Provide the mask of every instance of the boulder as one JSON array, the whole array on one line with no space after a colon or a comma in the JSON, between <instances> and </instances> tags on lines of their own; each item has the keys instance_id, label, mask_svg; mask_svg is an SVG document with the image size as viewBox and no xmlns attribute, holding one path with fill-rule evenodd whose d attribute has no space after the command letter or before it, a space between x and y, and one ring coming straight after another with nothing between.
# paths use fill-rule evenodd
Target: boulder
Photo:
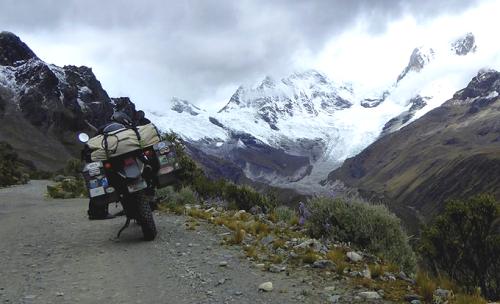
<instances>
[{"instance_id":1,"label":"boulder","mask_svg":"<svg viewBox=\"0 0 500 304\"><path fill-rule=\"evenodd\" d=\"M363 257L359 254L353 251L349 252L345 255L353 262L359 262L363 260Z\"/></svg>"},{"instance_id":2,"label":"boulder","mask_svg":"<svg viewBox=\"0 0 500 304\"><path fill-rule=\"evenodd\" d=\"M269 292L273 290L273 283L271 282L265 282L263 283L258 286L258 290L266 292Z\"/></svg>"}]
</instances>

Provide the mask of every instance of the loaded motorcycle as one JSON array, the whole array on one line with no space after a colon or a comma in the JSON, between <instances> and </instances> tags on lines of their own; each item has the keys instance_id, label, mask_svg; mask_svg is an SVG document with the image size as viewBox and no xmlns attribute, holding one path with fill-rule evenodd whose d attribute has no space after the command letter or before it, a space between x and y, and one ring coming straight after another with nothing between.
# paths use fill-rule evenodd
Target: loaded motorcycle
<instances>
[{"instance_id":1,"label":"loaded motorcycle","mask_svg":"<svg viewBox=\"0 0 500 304\"><path fill-rule=\"evenodd\" d=\"M155 190L175 182L175 172L180 169L173 143L162 139L161 134L152 123L137 127L124 113L115 113L112 118L112 122L97 131L97 135L91 138L85 133L80 133L77 138L85 145L82 152L83 168L83 174L89 194L90 205L103 208L112 203L120 202L126 217L126 223L117 234L118 239L122 231L129 226L131 219L135 219L142 229L144 239L148 241L152 240L156 237L157 231L153 215Z\"/></svg>"}]
</instances>

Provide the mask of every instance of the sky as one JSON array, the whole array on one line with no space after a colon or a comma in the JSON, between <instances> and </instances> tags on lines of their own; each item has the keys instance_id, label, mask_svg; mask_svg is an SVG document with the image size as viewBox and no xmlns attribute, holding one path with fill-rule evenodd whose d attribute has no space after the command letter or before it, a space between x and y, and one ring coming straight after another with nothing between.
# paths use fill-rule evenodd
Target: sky
<instances>
[{"instance_id":1,"label":"sky","mask_svg":"<svg viewBox=\"0 0 500 304\"><path fill-rule=\"evenodd\" d=\"M378 1L368 0L186 0L182 1L162 0L86 0L0 0L0 29L14 32L33 49L38 56L47 62L59 65L85 65L91 67L111 97L128 96L142 108L161 110L169 105L170 98L174 96L184 99L209 110L217 110L226 103L240 84L251 85L269 75L279 78L295 71L313 68L320 70L337 82L351 82L361 89L370 92L392 84L406 64L413 49L421 45L447 45L452 39L472 31L477 39L478 48L484 50L477 62L470 63L470 71L481 65L497 65L500 48L495 31L500 10L500 0L382 0Z\"/></svg>"}]
</instances>

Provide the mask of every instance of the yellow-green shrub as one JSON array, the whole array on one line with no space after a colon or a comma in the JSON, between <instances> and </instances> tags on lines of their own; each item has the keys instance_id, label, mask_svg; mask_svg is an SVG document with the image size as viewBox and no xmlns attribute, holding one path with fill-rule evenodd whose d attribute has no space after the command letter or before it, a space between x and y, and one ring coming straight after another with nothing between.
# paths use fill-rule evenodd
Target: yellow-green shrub
<instances>
[{"instance_id":1,"label":"yellow-green shrub","mask_svg":"<svg viewBox=\"0 0 500 304\"><path fill-rule=\"evenodd\" d=\"M381 257L402 267L405 271L413 272L415 268L415 256L409 244L407 236L402 227L399 219L384 206L376 205L371 205L363 202L355 201L349 202L339 199L325 198L315 198L308 202L308 207L310 214L307 223L307 228L312 237L319 238L326 237L337 241L350 242L354 245L360 248L365 249Z\"/></svg>"}]
</instances>

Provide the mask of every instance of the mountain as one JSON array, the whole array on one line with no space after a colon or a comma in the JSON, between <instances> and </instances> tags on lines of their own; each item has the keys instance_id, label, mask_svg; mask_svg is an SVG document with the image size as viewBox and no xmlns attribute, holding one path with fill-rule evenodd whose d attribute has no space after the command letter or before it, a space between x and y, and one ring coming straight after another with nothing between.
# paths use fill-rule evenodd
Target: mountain
<instances>
[{"instance_id":1,"label":"mountain","mask_svg":"<svg viewBox=\"0 0 500 304\"><path fill-rule=\"evenodd\" d=\"M410 56L410 60L408 64L401 74L397 77L397 83L404 79L410 72L419 72L433 59L435 55L435 51L431 48L419 47L421 48L415 48Z\"/></svg>"},{"instance_id":2,"label":"mountain","mask_svg":"<svg viewBox=\"0 0 500 304\"><path fill-rule=\"evenodd\" d=\"M349 187L356 188L366 198L384 202L415 227L417 217L426 221L441 210L445 201L454 198L465 198L478 193L490 192L500 199L500 108L500 73L492 70L482 71L463 89L455 93L452 98L415 121L399 130L382 137L354 157L347 159L342 166L329 174L326 183L333 184L340 180Z\"/></svg>"},{"instance_id":3,"label":"mountain","mask_svg":"<svg viewBox=\"0 0 500 304\"><path fill-rule=\"evenodd\" d=\"M248 177L254 180L278 186L295 184L313 173L313 164L330 159L329 149L334 146L344 146L338 144L339 130L333 117L339 113L354 106L352 89L348 86L335 84L324 75L315 70L301 71L279 80L266 77L253 87L239 87L224 107L216 112L198 111L199 115L193 116L186 112L167 110L151 112L151 118L163 129L171 129L179 134L192 145L208 154L228 160L240 167ZM167 108L177 107L178 102L175 98ZM318 175L324 177L328 170ZM345 153L339 148L336 153Z\"/></svg>"},{"instance_id":4,"label":"mountain","mask_svg":"<svg viewBox=\"0 0 500 304\"><path fill-rule=\"evenodd\" d=\"M113 112L113 102L94 75L91 69L87 67L66 66L60 67L46 63L37 56L19 37L9 32L0 32L0 125L0 141L8 142L15 150L21 159L30 161L40 170L53 171L59 169L65 165L65 161L79 154L80 144L76 142L76 133L80 131L89 131L85 119L97 126L104 124L109 118Z\"/></svg>"},{"instance_id":5,"label":"mountain","mask_svg":"<svg viewBox=\"0 0 500 304\"><path fill-rule=\"evenodd\" d=\"M382 88L372 96L363 96L356 92L351 84L337 83L329 79L325 74L315 70L296 72L284 78L276 79L268 76L252 86L240 86L229 99L225 106L215 112L206 111L186 101L175 98L162 111L152 111L151 117L161 128L175 131L194 147L208 154L231 162L243 170L246 176L254 180L278 186L294 188L306 193L316 193L326 190L318 184L330 172L342 164L346 158L354 156L381 136L397 131L434 108L439 106L464 84L463 80L446 76L427 79L427 69L443 59L454 58L461 60L477 49L473 34L467 34L447 44L446 48L420 47L413 50L408 64L391 87Z\"/></svg>"}]
</instances>

